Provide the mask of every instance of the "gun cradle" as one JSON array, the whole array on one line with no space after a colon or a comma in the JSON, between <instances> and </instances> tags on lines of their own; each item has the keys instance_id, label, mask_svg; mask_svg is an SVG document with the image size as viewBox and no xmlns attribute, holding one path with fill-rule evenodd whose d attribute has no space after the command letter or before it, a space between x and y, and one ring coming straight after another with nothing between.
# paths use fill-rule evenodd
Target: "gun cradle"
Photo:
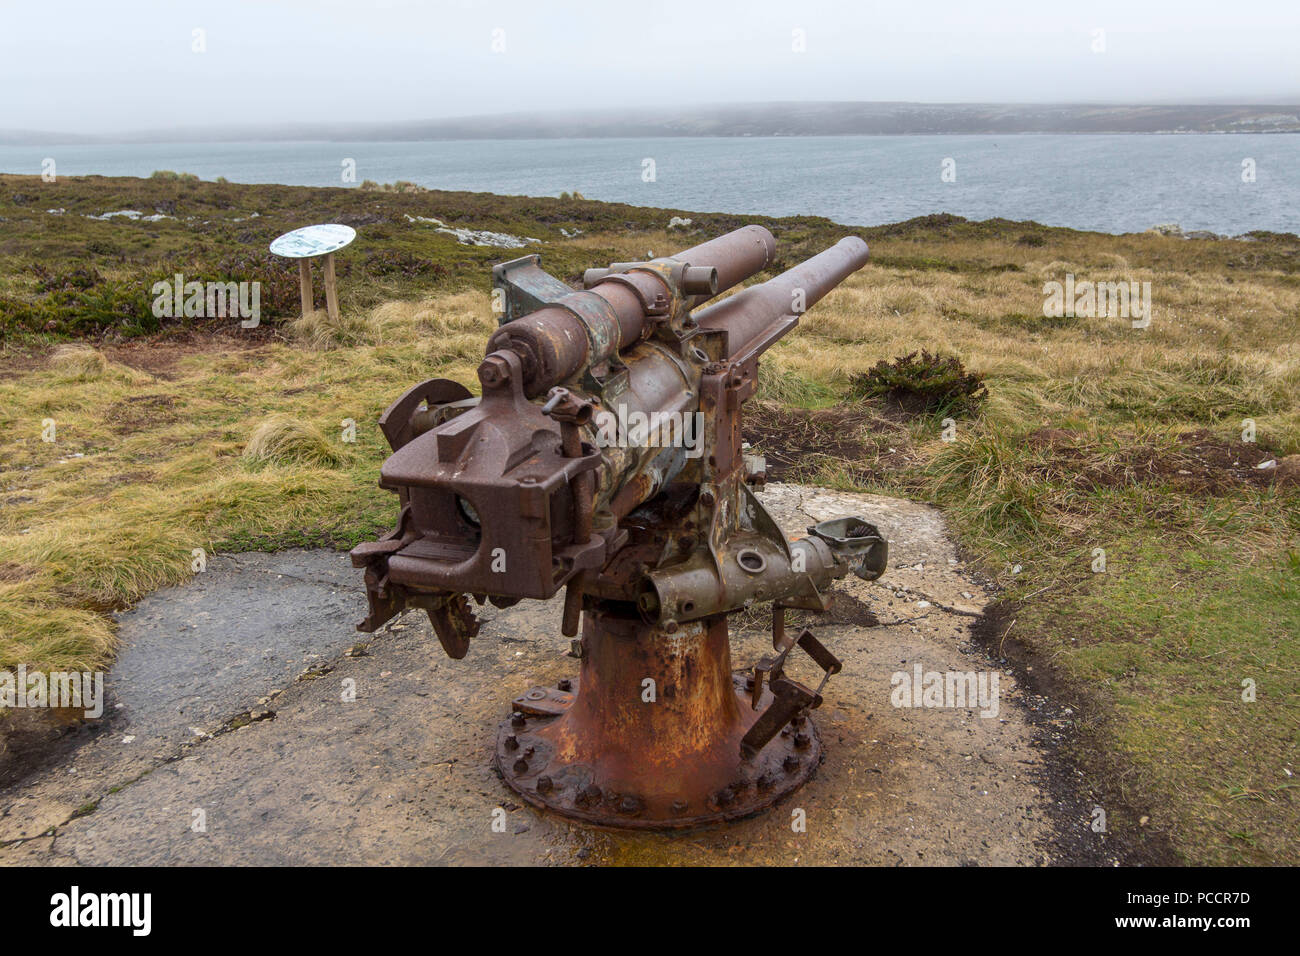
<instances>
[{"instance_id":1,"label":"gun cradle","mask_svg":"<svg viewBox=\"0 0 1300 956\"><path fill-rule=\"evenodd\" d=\"M867 244L852 237L774 279L697 312L695 307L765 268L775 254L775 241L763 227L749 226L668 258L588 271L578 292L544 273L535 254L493 268L504 314L478 372L482 398L448 379L423 382L400 396L379 421L394 451L382 467L380 485L399 494L401 514L391 534L353 550L354 565L364 568L370 612L359 628L371 632L408 606L426 609L446 653L461 659L479 627L466 596L504 608L524 598L548 599L566 587L563 628L581 662L579 679L521 697L499 736L496 759L505 781L528 801L570 817L604 825L652 828L693 826L752 813L800 785L819 761L820 743L806 712L821 704L821 694L784 675L784 662L795 646L810 654L829 678L841 665L809 632L786 636L784 608L826 610L828 585L851 571L871 581L885 570L888 546L872 523L856 515L820 523L791 543L751 490L764 476L740 443L740 411L755 390L759 355L796 326L802 313L866 261ZM774 602L774 654L745 676L731 673L727 613L764 601Z\"/></svg>"}]
</instances>

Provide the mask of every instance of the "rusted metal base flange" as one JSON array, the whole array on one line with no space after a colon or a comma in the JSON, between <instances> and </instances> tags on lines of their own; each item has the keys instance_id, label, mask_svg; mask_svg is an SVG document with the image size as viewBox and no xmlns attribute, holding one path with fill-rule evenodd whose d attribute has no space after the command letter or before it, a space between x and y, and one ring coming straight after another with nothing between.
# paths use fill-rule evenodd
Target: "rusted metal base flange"
<instances>
[{"instance_id":1,"label":"rusted metal base flange","mask_svg":"<svg viewBox=\"0 0 1300 956\"><path fill-rule=\"evenodd\" d=\"M516 711L499 729L494 760L505 782L531 805L595 826L653 830L701 827L752 815L771 806L809 780L821 761L820 737L810 718L800 715L757 754L743 758L737 746L727 785L720 788L693 790L691 780L673 781L670 796L621 792L608 786L590 763L565 761L559 754L555 735L546 732L562 719L578 691L577 680L563 682L558 689L535 687L516 702ZM746 672L736 672L732 678L739 706L756 717L772 702L772 695L765 688L757 711L752 711Z\"/></svg>"}]
</instances>

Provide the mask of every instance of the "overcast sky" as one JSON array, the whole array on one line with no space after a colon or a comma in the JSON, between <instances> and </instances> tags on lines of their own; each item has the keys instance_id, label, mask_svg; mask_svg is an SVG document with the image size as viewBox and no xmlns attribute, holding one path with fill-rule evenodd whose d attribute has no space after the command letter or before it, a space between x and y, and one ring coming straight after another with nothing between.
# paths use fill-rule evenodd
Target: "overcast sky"
<instances>
[{"instance_id":1,"label":"overcast sky","mask_svg":"<svg viewBox=\"0 0 1300 956\"><path fill-rule=\"evenodd\" d=\"M517 111L781 100L901 100L935 102L1300 102L1300 0L1105 0L1063 4L1048 0L721 0L606 0L602 2L415 0L66 0L59 3L0 0L0 127L84 133L294 121L394 121ZM806 50L796 50L800 30Z\"/></svg>"}]
</instances>

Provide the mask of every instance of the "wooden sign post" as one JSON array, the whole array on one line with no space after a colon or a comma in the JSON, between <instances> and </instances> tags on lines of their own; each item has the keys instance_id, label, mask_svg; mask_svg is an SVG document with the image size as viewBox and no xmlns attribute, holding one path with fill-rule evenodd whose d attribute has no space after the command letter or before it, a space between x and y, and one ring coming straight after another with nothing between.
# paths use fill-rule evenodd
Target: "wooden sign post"
<instances>
[{"instance_id":1,"label":"wooden sign post","mask_svg":"<svg viewBox=\"0 0 1300 956\"><path fill-rule=\"evenodd\" d=\"M301 228L280 236L271 243L270 250L276 256L299 259L301 309L304 316L314 310L314 298L310 265L310 259L324 256L323 270L325 287L327 313L332 320L337 320L339 315L334 258L333 253L347 246L356 236L355 230L348 226L339 224L319 224Z\"/></svg>"}]
</instances>

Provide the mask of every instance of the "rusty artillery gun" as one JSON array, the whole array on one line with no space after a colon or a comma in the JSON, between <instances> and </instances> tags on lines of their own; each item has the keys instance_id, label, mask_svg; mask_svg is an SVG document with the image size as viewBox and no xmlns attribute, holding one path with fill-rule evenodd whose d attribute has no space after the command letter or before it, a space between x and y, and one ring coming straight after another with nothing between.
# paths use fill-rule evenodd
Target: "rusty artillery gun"
<instances>
[{"instance_id":1,"label":"rusty artillery gun","mask_svg":"<svg viewBox=\"0 0 1300 956\"><path fill-rule=\"evenodd\" d=\"M408 607L424 608L446 653L462 659L480 626L467 597L505 608L525 598L548 599L565 587L562 628L580 662L579 676L519 697L497 737L495 760L505 782L532 804L590 824L648 829L696 826L755 813L802 785L820 762L820 739L809 715L841 662L808 631L786 633L785 608L826 610L828 585L851 571L869 581L884 571L888 546L874 526L858 515L821 522L790 542L751 490L764 479L762 459L746 454L741 439L741 405L755 393L759 356L798 324L801 314L867 261L867 243L853 236L772 279L702 309L698 307L770 265L776 242L765 228L751 225L666 258L588 270L578 291L542 271L536 254L493 267L500 321L478 370L481 399L453 380L432 379L408 389L379 419L393 452L382 467L380 485L399 494L401 513L391 534L352 550L353 563L364 570L370 612L358 629L371 632ZM747 672L732 671L727 619L734 610L771 601L774 652ZM815 689L785 674L786 659L797 647L811 656L824 675Z\"/></svg>"}]
</instances>

